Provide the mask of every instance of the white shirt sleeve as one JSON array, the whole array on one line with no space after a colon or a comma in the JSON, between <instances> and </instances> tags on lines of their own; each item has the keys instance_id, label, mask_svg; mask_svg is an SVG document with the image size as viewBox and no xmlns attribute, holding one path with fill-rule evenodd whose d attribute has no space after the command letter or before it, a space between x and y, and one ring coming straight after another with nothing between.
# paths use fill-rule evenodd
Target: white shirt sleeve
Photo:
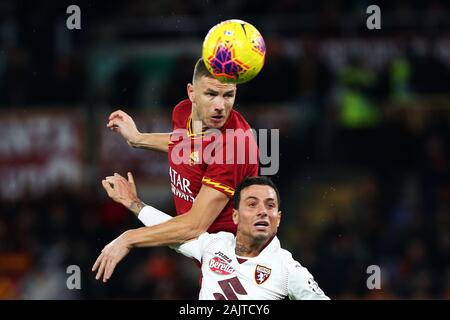
<instances>
[{"instance_id":1,"label":"white shirt sleeve","mask_svg":"<svg viewBox=\"0 0 450 320\"><path fill-rule=\"evenodd\" d=\"M205 247L211 238L211 235L208 233L202 233L197 239L191 240L182 244L174 245L170 245L170 249L171 248L187 257L196 259L201 262Z\"/></svg>"},{"instance_id":2,"label":"white shirt sleeve","mask_svg":"<svg viewBox=\"0 0 450 320\"><path fill-rule=\"evenodd\" d=\"M160 224L169 220L173 218L173 217L151 206L147 205L146 206L142 208L138 215L138 219L146 226L152 226Z\"/></svg>"},{"instance_id":3,"label":"white shirt sleeve","mask_svg":"<svg viewBox=\"0 0 450 320\"><path fill-rule=\"evenodd\" d=\"M320 288L314 278L308 270L304 267L300 265L297 261L293 260L289 267L288 276L288 293L289 299L294 300L331 300Z\"/></svg>"}]
</instances>

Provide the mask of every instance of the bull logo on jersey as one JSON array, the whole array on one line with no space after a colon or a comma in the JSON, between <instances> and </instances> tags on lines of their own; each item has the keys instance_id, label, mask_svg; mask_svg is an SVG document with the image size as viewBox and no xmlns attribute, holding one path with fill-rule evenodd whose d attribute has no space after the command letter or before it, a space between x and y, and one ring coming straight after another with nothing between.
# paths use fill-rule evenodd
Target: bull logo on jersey
<instances>
[{"instance_id":1,"label":"bull logo on jersey","mask_svg":"<svg viewBox=\"0 0 450 320\"><path fill-rule=\"evenodd\" d=\"M192 166L200 162L199 152L198 151L195 151L191 152L191 153L189 157L189 164Z\"/></svg>"},{"instance_id":2,"label":"bull logo on jersey","mask_svg":"<svg viewBox=\"0 0 450 320\"><path fill-rule=\"evenodd\" d=\"M224 275L228 275L234 272L235 271L227 262L220 258L216 257L213 257L209 262L209 266L212 271L219 274Z\"/></svg>"},{"instance_id":3,"label":"bull logo on jersey","mask_svg":"<svg viewBox=\"0 0 450 320\"><path fill-rule=\"evenodd\" d=\"M256 281L258 285L260 285L266 281L269 277L271 273L271 269L260 265L257 265L255 271L255 281Z\"/></svg>"}]
</instances>

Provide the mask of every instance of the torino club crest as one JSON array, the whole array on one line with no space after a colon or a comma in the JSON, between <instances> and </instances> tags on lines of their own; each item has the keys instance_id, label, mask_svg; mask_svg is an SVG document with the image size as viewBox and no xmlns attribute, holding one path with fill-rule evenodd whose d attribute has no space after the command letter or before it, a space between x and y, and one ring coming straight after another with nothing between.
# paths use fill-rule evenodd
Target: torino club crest
<instances>
[{"instance_id":1,"label":"torino club crest","mask_svg":"<svg viewBox=\"0 0 450 320\"><path fill-rule=\"evenodd\" d=\"M255 281L256 281L258 285L260 285L266 281L269 277L271 273L271 269L260 265L257 265L255 271Z\"/></svg>"}]
</instances>

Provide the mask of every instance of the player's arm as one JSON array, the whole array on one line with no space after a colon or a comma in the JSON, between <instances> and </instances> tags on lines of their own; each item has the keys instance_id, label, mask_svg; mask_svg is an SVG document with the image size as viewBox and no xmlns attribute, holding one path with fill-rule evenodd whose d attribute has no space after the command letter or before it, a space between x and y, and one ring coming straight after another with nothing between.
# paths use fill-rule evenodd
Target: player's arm
<instances>
[{"instance_id":1,"label":"player's arm","mask_svg":"<svg viewBox=\"0 0 450 320\"><path fill-rule=\"evenodd\" d=\"M289 267L288 284L288 293L289 299L294 300L331 300L320 288L309 271L304 267L300 265L297 261L293 261Z\"/></svg>"},{"instance_id":2,"label":"player's arm","mask_svg":"<svg viewBox=\"0 0 450 320\"><path fill-rule=\"evenodd\" d=\"M112 131L117 132L126 140L129 145L133 147L165 152L168 152L168 147L170 140L170 133L141 133L137 128L133 119L126 113L120 110L112 112L109 117L107 127L111 129Z\"/></svg>"},{"instance_id":3,"label":"player's arm","mask_svg":"<svg viewBox=\"0 0 450 320\"><path fill-rule=\"evenodd\" d=\"M210 243L212 238L218 234L210 234L207 232L201 234L198 238L188 241L182 244L170 245L169 247L179 253L187 257L195 259L201 263L202 259L204 253L208 243Z\"/></svg>"},{"instance_id":4,"label":"player's arm","mask_svg":"<svg viewBox=\"0 0 450 320\"><path fill-rule=\"evenodd\" d=\"M183 243L189 240L196 238L201 234L205 232L217 217L229 201L229 198L223 193L207 186L203 185L191 208L187 213L175 217L163 223L150 227L145 227L129 231L124 236L126 243L131 247L145 247L166 245Z\"/></svg>"},{"instance_id":5,"label":"player's arm","mask_svg":"<svg viewBox=\"0 0 450 320\"><path fill-rule=\"evenodd\" d=\"M112 274L116 266L128 253L131 248L136 247L145 247L181 244L198 237L207 230L212 223L230 200L224 193L210 187L203 185L190 210L186 213L151 227L145 227L127 231L113 241L105 247L93 266L92 270L97 272L97 279L103 277L103 281L106 282ZM122 188L130 189L130 183L121 183L127 180L122 177L117 175L101 182L106 189L111 188L110 192ZM126 200L128 204L141 201L137 197Z\"/></svg>"},{"instance_id":6,"label":"player's arm","mask_svg":"<svg viewBox=\"0 0 450 320\"><path fill-rule=\"evenodd\" d=\"M195 238L207 230L212 223L228 202L229 198L223 193L207 186L203 185L193 204L190 211L183 215L173 218L178 219L186 216L190 219L181 219L182 223L187 224L185 227L187 235L183 237L178 236L179 231L175 240L168 243L169 244L180 243ZM109 176L102 180L102 184L108 195L111 199L123 205L131 211L147 226L153 226L171 220L171 216L143 203L138 197L135 183L132 173L127 173L128 180L116 173L112 176ZM162 244L154 244L156 246Z\"/></svg>"},{"instance_id":7,"label":"player's arm","mask_svg":"<svg viewBox=\"0 0 450 320\"><path fill-rule=\"evenodd\" d=\"M135 201L129 201L139 219L147 228L167 221L174 218L173 217L155 208L146 205L137 198L137 194L133 176L129 171L128 173L128 182L118 174L114 176L108 177L102 181L104 187L110 197L119 203L119 198L123 199L124 202L128 198L133 198ZM209 237L209 233L203 233L197 238L186 242L182 244L178 244L170 245L170 248L188 257L201 261L202 251L202 245ZM143 208L137 211L136 208ZM111 184L107 181L110 181L113 180ZM115 188L111 185L115 184ZM123 185L120 187L117 185Z\"/></svg>"},{"instance_id":8,"label":"player's arm","mask_svg":"<svg viewBox=\"0 0 450 320\"><path fill-rule=\"evenodd\" d=\"M122 204L131 211L147 226L155 225L168 220L172 218L172 216L166 214L150 206L148 206L138 198L136 187L132 173L128 172L127 174L128 180L116 173L112 176L109 176L102 180L102 184L109 197L116 202Z\"/></svg>"}]
</instances>

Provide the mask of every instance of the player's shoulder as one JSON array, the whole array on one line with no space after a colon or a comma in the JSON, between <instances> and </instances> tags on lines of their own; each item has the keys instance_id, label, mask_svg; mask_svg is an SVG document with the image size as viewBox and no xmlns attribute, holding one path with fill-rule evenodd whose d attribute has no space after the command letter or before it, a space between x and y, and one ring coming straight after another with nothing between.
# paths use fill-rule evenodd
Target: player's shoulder
<instances>
[{"instance_id":1,"label":"player's shoulder","mask_svg":"<svg viewBox=\"0 0 450 320\"><path fill-rule=\"evenodd\" d=\"M236 110L233 109L230 114L230 117L226 125L226 129L242 129L244 130L251 129L251 127L243 115Z\"/></svg>"},{"instance_id":2,"label":"player's shoulder","mask_svg":"<svg viewBox=\"0 0 450 320\"><path fill-rule=\"evenodd\" d=\"M185 99L181 101L173 108L172 115L172 119L173 123L179 127L183 127L185 124L191 113L192 109L192 103L189 99Z\"/></svg>"},{"instance_id":3,"label":"player's shoulder","mask_svg":"<svg viewBox=\"0 0 450 320\"><path fill-rule=\"evenodd\" d=\"M312 277L308 269L304 266L296 259L292 256L292 253L287 250L283 249L280 249L280 260L282 261L283 267L289 278L290 277L292 276L300 279L306 280Z\"/></svg>"},{"instance_id":4,"label":"player's shoulder","mask_svg":"<svg viewBox=\"0 0 450 320\"><path fill-rule=\"evenodd\" d=\"M291 252L287 250L280 247L280 248L277 253L280 261L286 269L296 268L303 267L293 256Z\"/></svg>"},{"instance_id":5,"label":"player's shoulder","mask_svg":"<svg viewBox=\"0 0 450 320\"><path fill-rule=\"evenodd\" d=\"M234 240L234 234L233 234L229 232L221 231L222 232L212 233L205 233L203 234L198 238L205 242L205 246L210 246L218 244L219 245L231 244Z\"/></svg>"},{"instance_id":6,"label":"player's shoulder","mask_svg":"<svg viewBox=\"0 0 450 320\"><path fill-rule=\"evenodd\" d=\"M212 236L212 238L217 239L222 241L226 241L228 242L233 241L235 237L232 233L224 231L222 231L215 233L211 234Z\"/></svg>"}]
</instances>

